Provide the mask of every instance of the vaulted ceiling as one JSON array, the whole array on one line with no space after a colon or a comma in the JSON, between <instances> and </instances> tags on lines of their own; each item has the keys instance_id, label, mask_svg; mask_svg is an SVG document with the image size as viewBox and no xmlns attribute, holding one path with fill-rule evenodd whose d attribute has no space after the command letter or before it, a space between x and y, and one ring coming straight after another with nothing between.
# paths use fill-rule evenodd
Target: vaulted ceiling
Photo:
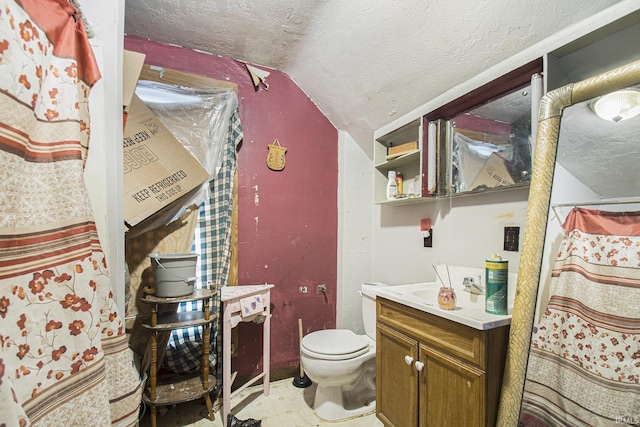
<instances>
[{"instance_id":1,"label":"vaulted ceiling","mask_svg":"<svg viewBox=\"0 0 640 427\"><path fill-rule=\"evenodd\" d=\"M377 0L180 0L126 0L124 33L229 57L252 64L283 71L292 78L338 129L347 131L368 153L372 145L373 131L492 66L570 25L579 22L613 4L617 0Z\"/></svg>"}]
</instances>

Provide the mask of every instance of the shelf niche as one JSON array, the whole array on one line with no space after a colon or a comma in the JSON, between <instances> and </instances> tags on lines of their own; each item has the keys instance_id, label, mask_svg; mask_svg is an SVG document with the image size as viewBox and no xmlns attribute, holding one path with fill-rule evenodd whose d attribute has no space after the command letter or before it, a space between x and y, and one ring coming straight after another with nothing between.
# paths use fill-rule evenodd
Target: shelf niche
<instances>
[{"instance_id":1,"label":"shelf niche","mask_svg":"<svg viewBox=\"0 0 640 427\"><path fill-rule=\"evenodd\" d=\"M529 140L529 135L536 133L532 128L531 102L524 106L520 97L531 96L532 76L541 74L543 66L542 58L538 58L408 123L374 140L374 162L375 166L374 199L375 204L402 205L455 197L527 187L531 169L531 155L533 144ZM454 162L454 151L459 159L459 140L472 141L473 148L492 149L497 153L491 156L492 164L468 169L473 176L460 183L460 165ZM400 172L404 178L403 195L395 199L387 200L386 191L389 170ZM507 124L513 115L514 102L519 104L520 115L526 115L525 121L529 129L528 135L519 131L519 140L513 139L515 132ZM394 147L414 141L417 142L418 151L387 160L387 154L390 146ZM480 171L486 173L491 166L504 168L503 177L491 175L496 181L502 179L502 184L475 178ZM516 156L500 156L509 150L516 151L519 146L521 152ZM487 140L487 146L477 143L478 135ZM481 125L491 123L486 131Z\"/></svg>"}]
</instances>

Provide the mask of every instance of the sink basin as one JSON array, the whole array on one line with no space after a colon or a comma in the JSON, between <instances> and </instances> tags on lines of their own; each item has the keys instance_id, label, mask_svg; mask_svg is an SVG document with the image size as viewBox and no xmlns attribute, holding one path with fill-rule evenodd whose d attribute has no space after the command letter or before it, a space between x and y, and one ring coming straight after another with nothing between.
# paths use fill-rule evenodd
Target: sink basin
<instances>
[{"instance_id":1,"label":"sink basin","mask_svg":"<svg viewBox=\"0 0 640 427\"><path fill-rule=\"evenodd\" d=\"M508 315L495 315L485 312L485 295L472 294L460 288L454 287L457 299L455 308L450 310L440 308L438 304L438 294L441 285L437 282L429 282L387 287L379 290L378 297L386 298L404 305L448 319L481 330L489 329L510 324L511 320L511 306Z\"/></svg>"}]
</instances>

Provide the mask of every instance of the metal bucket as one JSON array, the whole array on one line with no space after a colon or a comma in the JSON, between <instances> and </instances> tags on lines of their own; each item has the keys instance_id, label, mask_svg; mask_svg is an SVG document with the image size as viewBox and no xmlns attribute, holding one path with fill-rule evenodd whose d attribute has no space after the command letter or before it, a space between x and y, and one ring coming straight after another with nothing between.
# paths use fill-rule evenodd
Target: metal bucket
<instances>
[{"instance_id":1,"label":"metal bucket","mask_svg":"<svg viewBox=\"0 0 640 427\"><path fill-rule=\"evenodd\" d=\"M199 255L195 253L171 253L161 254L156 253L148 255L152 266L154 281L155 295L159 297L179 297L189 295L193 293L194 285L196 279L195 274L197 259Z\"/></svg>"}]
</instances>

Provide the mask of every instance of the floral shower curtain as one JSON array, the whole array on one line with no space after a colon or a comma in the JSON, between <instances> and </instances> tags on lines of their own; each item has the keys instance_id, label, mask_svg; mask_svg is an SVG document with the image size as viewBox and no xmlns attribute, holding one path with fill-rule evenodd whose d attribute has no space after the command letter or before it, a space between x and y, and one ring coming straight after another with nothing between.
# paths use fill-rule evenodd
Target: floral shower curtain
<instances>
[{"instance_id":1,"label":"floral shower curtain","mask_svg":"<svg viewBox=\"0 0 640 427\"><path fill-rule=\"evenodd\" d=\"M595 426L640 425L640 212L611 212L574 208L567 217L564 227L568 234L562 243L552 274L548 306L540 321L534 329L527 371L521 416L521 426Z\"/></svg>"},{"instance_id":2,"label":"floral shower curtain","mask_svg":"<svg viewBox=\"0 0 640 427\"><path fill-rule=\"evenodd\" d=\"M0 0L0 352L0 423L7 426L41 425L45 426L136 425L141 393L139 376L133 366L122 324L114 302L104 254L100 245L84 180L84 167L89 141L89 111L87 101L91 86L101 78L78 11L65 0Z\"/></svg>"}]
</instances>

